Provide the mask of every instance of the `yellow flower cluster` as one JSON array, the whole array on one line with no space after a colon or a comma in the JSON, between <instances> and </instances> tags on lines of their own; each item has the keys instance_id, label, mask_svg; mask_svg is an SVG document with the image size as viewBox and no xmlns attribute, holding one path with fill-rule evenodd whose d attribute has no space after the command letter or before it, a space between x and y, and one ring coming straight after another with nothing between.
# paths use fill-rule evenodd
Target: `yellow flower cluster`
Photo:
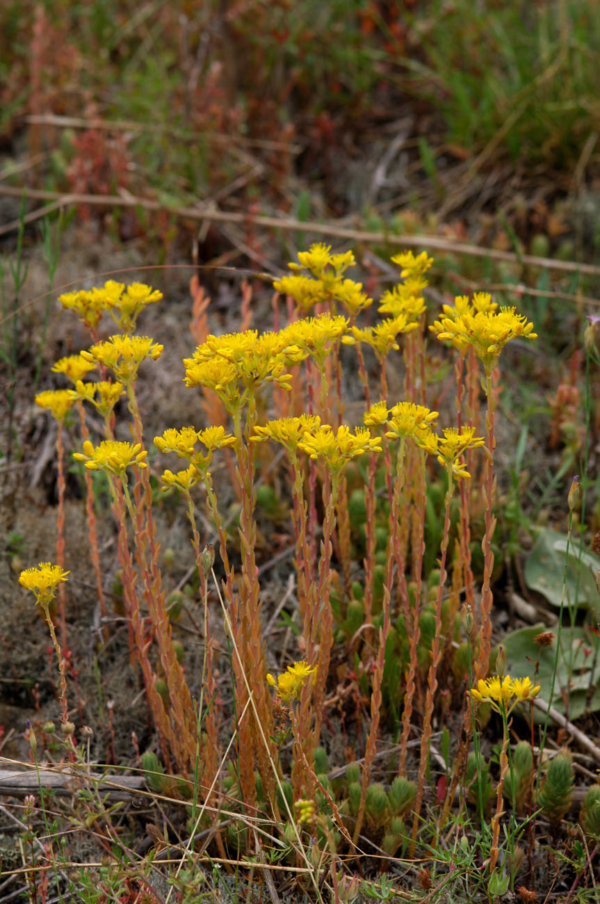
<instances>
[{"instance_id":1,"label":"yellow flower cluster","mask_svg":"<svg viewBox=\"0 0 600 904\"><path fill-rule=\"evenodd\" d=\"M105 304L103 296L96 290L80 290L80 291L63 294L59 297L59 301L64 308L72 311L79 315L79 318L91 331L96 329L105 310Z\"/></svg>"},{"instance_id":2,"label":"yellow flower cluster","mask_svg":"<svg viewBox=\"0 0 600 904\"><path fill-rule=\"evenodd\" d=\"M391 258L392 262L400 266L402 279L419 277L432 267L433 262L433 258L429 258L426 252L416 255L411 250L399 253Z\"/></svg>"},{"instance_id":3,"label":"yellow flower cluster","mask_svg":"<svg viewBox=\"0 0 600 904\"><path fill-rule=\"evenodd\" d=\"M401 276L404 282L385 292L380 300L379 313L396 317L404 315L409 323L416 321L425 312L425 303L423 293L428 284L424 276L425 272L431 267L434 259L429 258L425 252L415 256L413 252L409 251L393 256L392 261L401 267Z\"/></svg>"},{"instance_id":4,"label":"yellow flower cluster","mask_svg":"<svg viewBox=\"0 0 600 904\"><path fill-rule=\"evenodd\" d=\"M319 416L302 415L297 417L284 418L270 421L264 426L255 426L254 434L251 438L251 442L264 442L270 439L281 444L291 451L295 451L305 435L319 427L321 423Z\"/></svg>"},{"instance_id":5,"label":"yellow flower cluster","mask_svg":"<svg viewBox=\"0 0 600 904\"><path fill-rule=\"evenodd\" d=\"M60 359L51 367L52 372L64 374L74 385L91 371L95 366L94 362L90 362L80 355L72 355Z\"/></svg>"},{"instance_id":6,"label":"yellow flower cluster","mask_svg":"<svg viewBox=\"0 0 600 904\"><path fill-rule=\"evenodd\" d=\"M74 401L71 397L70 390L48 390L40 393L35 396L35 403L40 407L51 411L53 417L58 421L63 421L66 415L72 406Z\"/></svg>"},{"instance_id":7,"label":"yellow flower cluster","mask_svg":"<svg viewBox=\"0 0 600 904\"><path fill-rule=\"evenodd\" d=\"M155 343L153 339L143 336L116 335L111 337L107 341L96 343L87 351L82 352L81 356L87 361L100 364L112 370L120 381L126 385L135 381L140 364L147 358L158 360L165 346Z\"/></svg>"},{"instance_id":8,"label":"yellow flower cluster","mask_svg":"<svg viewBox=\"0 0 600 904\"><path fill-rule=\"evenodd\" d=\"M295 321L288 326L279 333L285 343L286 353L297 356L299 354L303 357L310 355L314 357L319 365L323 364L333 345L343 337L347 331L349 326L348 320L342 316L332 316L328 314L323 314L316 317Z\"/></svg>"},{"instance_id":9,"label":"yellow flower cluster","mask_svg":"<svg viewBox=\"0 0 600 904\"><path fill-rule=\"evenodd\" d=\"M49 563L41 563L36 567L30 568L22 571L19 578L19 582L22 586L36 595L37 601L40 605L46 605L52 601L56 587L62 582L66 582L69 572L63 571L60 566Z\"/></svg>"},{"instance_id":10,"label":"yellow flower cluster","mask_svg":"<svg viewBox=\"0 0 600 904\"><path fill-rule=\"evenodd\" d=\"M401 402L389 409L385 400L374 404L364 416L364 423L369 428L387 426L386 437L392 439L401 439L412 438L424 451L437 457L440 464L446 467L451 467L455 478L465 478L470 476L459 459L467 449L484 446L484 438L474 436L474 428L466 427L460 432L454 428L445 428L441 437L432 429L439 415L426 407L409 402Z\"/></svg>"},{"instance_id":11,"label":"yellow flower cluster","mask_svg":"<svg viewBox=\"0 0 600 904\"><path fill-rule=\"evenodd\" d=\"M423 435L423 431L429 429L439 416L438 412L432 411L426 407L409 402L400 402L392 407L387 416L388 424L388 431L385 435L389 438L397 438L418 437ZM377 408L374 417L381 415L381 411Z\"/></svg>"},{"instance_id":12,"label":"yellow flower cluster","mask_svg":"<svg viewBox=\"0 0 600 904\"><path fill-rule=\"evenodd\" d=\"M161 292L141 283L133 283L127 287L123 284L110 280L102 287L60 295L59 300L63 307L75 311L89 328L96 329L103 313L107 311L123 331L128 333L133 331L139 312L149 304L158 302L163 297Z\"/></svg>"},{"instance_id":13,"label":"yellow flower cluster","mask_svg":"<svg viewBox=\"0 0 600 904\"><path fill-rule=\"evenodd\" d=\"M118 382L112 383L107 381L89 382L84 382L79 379L76 383L75 390L70 390L69 392L73 400L87 401L94 405L97 411L106 419L112 412L117 402L124 393L124 387L122 383Z\"/></svg>"},{"instance_id":14,"label":"yellow flower cluster","mask_svg":"<svg viewBox=\"0 0 600 904\"><path fill-rule=\"evenodd\" d=\"M191 463L188 468L174 473L167 468L160 477L163 483L163 492L175 487L186 493L201 480L201 473L196 465L197 464Z\"/></svg>"},{"instance_id":15,"label":"yellow flower cluster","mask_svg":"<svg viewBox=\"0 0 600 904\"><path fill-rule=\"evenodd\" d=\"M190 463L188 468L175 473L167 469L162 475L162 479L165 489L176 487L186 492L202 479L210 476L208 470L213 458L213 452L218 449L234 446L237 440L232 434L227 434L224 427L217 426L198 431L191 425L180 429L170 428L165 431L162 436L154 438L154 442L159 451L166 454L173 453ZM196 450L196 445L199 441L206 447L208 454L204 455Z\"/></svg>"},{"instance_id":16,"label":"yellow flower cluster","mask_svg":"<svg viewBox=\"0 0 600 904\"><path fill-rule=\"evenodd\" d=\"M73 453L74 460L85 462L85 467L89 470L104 470L117 476L122 476L130 465L136 464L141 468L147 468L145 460L148 451L142 451L140 443L133 445L129 443L108 440L102 442L95 448L90 440L83 443L83 453Z\"/></svg>"},{"instance_id":17,"label":"yellow flower cluster","mask_svg":"<svg viewBox=\"0 0 600 904\"><path fill-rule=\"evenodd\" d=\"M379 359L383 359L391 349L399 350L399 345L397 339L399 335L411 332L418 328L418 322L409 320L406 313L402 313L392 319L385 319L374 327L362 329L354 326L351 329L351 334L343 338L343 343L347 345L355 345L360 342L368 344L373 348Z\"/></svg>"},{"instance_id":18,"label":"yellow flower cluster","mask_svg":"<svg viewBox=\"0 0 600 904\"><path fill-rule=\"evenodd\" d=\"M510 341L518 337L531 340L538 337L533 331L533 323L527 321L526 317L516 312L515 307L503 307L499 311L488 293L476 293L471 301L462 295L456 298L454 307L444 306L444 316L430 327L440 341L450 341L461 354L471 347L482 362L487 373L492 371L505 345Z\"/></svg>"},{"instance_id":19,"label":"yellow flower cluster","mask_svg":"<svg viewBox=\"0 0 600 904\"><path fill-rule=\"evenodd\" d=\"M301 825L305 825L310 824L313 820L315 812L315 806L314 801L307 799L299 799L294 803L297 813L298 823Z\"/></svg>"},{"instance_id":20,"label":"yellow flower cluster","mask_svg":"<svg viewBox=\"0 0 600 904\"><path fill-rule=\"evenodd\" d=\"M328 469L333 472L339 472L352 460L370 451L381 452L381 438L372 438L368 429L357 428L354 435L346 425L339 426L336 433L329 425L322 425L306 433L303 439L298 443L298 447L313 459L323 458Z\"/></svg>"},{"instance_id":21,"label":"yellow flower cluster","mask_svg":"<svg viewBox=\"0 0 600 904\"><path fill-rule=\"evenodd\" d=\"M477 702L489 702L496 710L506 709L506 705L515 698L511 708L519 702L532 699L539 694L541 687L533 685L529 677L522 679L513 679L509 676L501 677L497 675L487 679L479 679L476 688L471 689L470 693Z\"/></svg>"},{"instance_id":22,"label":"yellow flower cluster","mask_svg":"<svg viewBox=\"0 0 600 904\"><path fill-rule=\"evenodd\" d=\"M148 305L159 302L163 297L161 292L141 283L132 283L127 288L122 284L110 281L104 285L105 305L111 316L124 332L129 333L135 329L138 314Z\"/></svg>"},{"instance_id":23,"label":"yellow flower cluster","mask_svg":"<svg viewBox=\"0 0 600 904\"><path fill-rule=\"evenodd\" d=\"M298 349L287 349L290 344L284 331L259 334L253 329L244 332L219 336L209 335L204 343L197 348L192 357L183 361L186 370L185 383L188 387L203 386L213 389L227 406L240 403L240 382L244 391L272 381L287 390L291 389L291 377L285 370L307 356Z\"/></svg>"},{"instance_id":24,"label":"yellow flower cluster","mask_svg":"<svg viewBox=\"0 0 600 904\"><path fill-rule=\"evenodd\" d=\"M201 442L209 452L219 449L235 445L236 439L233 435L227 434L224 427L217 426L198 431L194 427L188 426L180 429L172 428L166 430L161 437L155 437L154 442L159 451L166 453L173 452L181 458L192 461L196 454L195 447L197 442Z\"/></svg>"},{"instance_id":25,"label":"yellow flower cluster","mask_svg":"<svg viewBox=\"0 0 600 904\"><path fill-rule=\"evenodd\" d=\"M300 252L298 256L299 264L290 263L289 268L295 273L275 281L274 286L277 291L284 293L293 299L304 314L308 314L316 304L329 300L341 303L349 314L354 317L372 304L372 300L362 290L362 285L348 278L344 279L344 274L347 269L355 265L354 253L331 254L331 247L323 244L313 244L308 252ZM309 271L313 276L303 275L301 271Z\"/></svg>"},{"instance_id":26,"label":"yellow flower cluster","mask_svg":"<svg viewBox=\"0 0 600 904\"><path fill-rule=\"evenodd\" d=\"M277 689L277 694L283 702L289 702L300 697L303 688L307 680L312 678L313 683L316 677L316 667L311 667L304 661L299 661L288 667L287 670L276 679L271 674L267 674L267 681L269 685Z\"/></svg>"}]
</instances>

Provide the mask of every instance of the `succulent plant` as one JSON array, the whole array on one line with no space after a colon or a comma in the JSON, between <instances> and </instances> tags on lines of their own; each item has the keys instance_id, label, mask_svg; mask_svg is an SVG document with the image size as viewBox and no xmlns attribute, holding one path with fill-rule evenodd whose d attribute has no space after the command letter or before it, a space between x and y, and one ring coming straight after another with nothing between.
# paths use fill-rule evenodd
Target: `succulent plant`
<instances>
[{"instance_id":1,"label":"succulent plant","mask_svg":"<svg viewBox=\"0 0 600 904\"><path fill-rule=\"evenodd\" d=\"M529 742L521 741L516 746L512 756L512 772L510 768L505 778L503 792L506 800L515 806L517 813L523 813L527 801L533 770L533 754Z\"/></svg>"},{"instance_id":2,"label":"succulent plant","mask_svg":"<svg viewBox=\"0 0 600 904\"><path fill-rule=\"evenodd\" d=\"M600 785L595 785L588 790L584 799L581 810L581 823L587 835L591 836L596 842L600 842Z\"/></svg>"},{"instance_id":3,"label":"succulent plant","mask_svg":"<svg viewBox=\"0 0 600 904\"><path fill-rule=\"evenodd\" d=\"M392 783L388 795L391 808L396 817L400 817L404 815L412 809L416 797L417 789L415 783L402 777L396 777Z\"/></svg>"},{"instance_id":4,"label":"succulent plant","mask_svg":"<svg viewBox=\"0 0 600 904\"><path fill-rule=\"evenodd\" d=\"M167 786L167 776L164 775L164 770L155 753L151 751L145 751L141 757L141 763L149 787L156 793L165 793Z\"/></svg>"},{"instance_id":5,"label":"succulent plant","mask_svg":"<svg viewBox=\"0 0 600 904\"><path fill-rule=\"evenodd\" d=\"M544 781L537 795L537 803L552 825L558 825L569 809L571 805L574 777L571 760L566 754L560 753L549 764Z\"/></svg>"}]
</instances>

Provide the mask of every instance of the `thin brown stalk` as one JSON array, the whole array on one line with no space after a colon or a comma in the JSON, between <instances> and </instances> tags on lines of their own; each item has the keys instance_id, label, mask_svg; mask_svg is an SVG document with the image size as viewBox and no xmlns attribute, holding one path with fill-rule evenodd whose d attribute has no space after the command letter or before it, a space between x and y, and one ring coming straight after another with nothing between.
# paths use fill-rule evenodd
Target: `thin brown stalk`
<instances>
[{"instance_id":1,"label":"thin brown stalk","mask_svg":"<svg viewBox=\"0 0 600 904\"><path fill-rule=\"evenodd\" d=\"M445 514L443 536L441 548L440 573L436 605L436 621L435 634L431 654L431 662L428 674L428 685L425 700L425 706L420 751L420 758L417 783L417 794L415 803L410 852L411 858L414 853L424 789L432 727L432 719L437 688L437 670L441 656L440 643L442 628L442 608L443 590L446 578L446 563L450 526L450 514L453 486L453 479L452 468L448 466L448 486L445 502Z\"/></svg>"}]
</instances>

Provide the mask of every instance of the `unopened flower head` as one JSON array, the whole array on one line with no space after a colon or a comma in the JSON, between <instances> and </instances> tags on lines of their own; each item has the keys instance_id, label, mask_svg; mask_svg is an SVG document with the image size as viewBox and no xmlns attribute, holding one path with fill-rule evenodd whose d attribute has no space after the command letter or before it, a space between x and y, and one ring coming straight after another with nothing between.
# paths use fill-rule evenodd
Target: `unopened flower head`
<instances>
[{"instance_id":1,"label":"unopened flower head","mask_svg":"<svg viewBox=\"0 0 600 904\"><path fill-rule=\"evenodd\" d=\"M299 699L305 684L309 679L315 680L316 676L316 667L311 667L304 661L299 661L287 668L286 672L280 675L277 680L270 674L267 675L267 682L273 687L277 689L277 694L283 702L289 702L293 700Z\"/></svg>"},{"instance_id":2,"label":"unopened flower head","mask_svg":"<svg viewBox=\"0 0 600 904\"><path fill-rule=\"evenodd\" d=\"M83 461L87 470L103 470L121 477L129 466L136 465L141 468L147 468L145 460L148 451L141 451L141 445L115 441L103 441L95 448L90 440L83 443L83 453L74 453L73 457L79 461Z\"/></svg>"},{"instance_id":3,"label":"unopened flower head","mask_svg":"<svg viewBox=\"0 0 600 904\"><path fill-rule=\"evenodd\" d=\"M80 355L71 355L60 359L55 363L51 369L54 372L64 374L74 385L97 366Z\"/></svg>"},{"instance_id":4,"label":"unopened flower head","mask_svg":"<svg viewBox=\"0 0 600 904\"><path fill-rule=\"evenodd\" d=\"M40 407L51 411L52 415L57 421L62 422L72 406L74 401L69 390L48 390L35 395L35 403Z\"/></svg>"},{"instance_id":5,"label":"unopened flower head","mask_svg":"<svg viewBox=\"0 0 600 904\"><path fill-rule=\"evenodd\" d=\"M27 569L20 573L19 582L21 585L35 594L37 602L44 607L50 604L54 598L56 587L62 582L66 582L69 572L64 571L60 566L49 563L40 563L37 567Z\"/></svg>"},{"instance_id":6,"label":"unopened flower head","mask_svg":"<svg viewBox=\"0 0 600 904\"><path fill-rule=\"evenodd\" d=\"M381 452L381 439L377 437L372 438L368 429L356 428L356 433L352 433L349 427L342 425L335 432L329 425L323 425L307 433L297 446L314 460L322 458L329 470L336 473L342 470L351 460L368 452Z\"/></svg>"},{"instance_id":7,"label":"unopened flower head","mask_svg":"<svg viewBox=\"0 0 600 904\"><path fill-rule=\"evenodd\" d=\"M82 356L87 360L96 362L112 370L120 382L126 385L135 382L140 364L147 358L157 360L160 356L164 347L148 337L135 335L115 335L106 341L95 344L86 352L82 352Z\"/></svg>"},{"instance_id":8,"label":"unopened flower head","mask_svg":"<svg viewBox=\"0 0 600 904\"><path fill-rule=\"evenodd\" d=\"M250 440L254 442L263 442L271 439L283 445L289 450L296 450L303 439L305 434L314 430L319 427L321 422L318 416L301 415L297 417L284 418L270 421L265 426L255 426L254 435Z\"/></svg>"}]
</instances>

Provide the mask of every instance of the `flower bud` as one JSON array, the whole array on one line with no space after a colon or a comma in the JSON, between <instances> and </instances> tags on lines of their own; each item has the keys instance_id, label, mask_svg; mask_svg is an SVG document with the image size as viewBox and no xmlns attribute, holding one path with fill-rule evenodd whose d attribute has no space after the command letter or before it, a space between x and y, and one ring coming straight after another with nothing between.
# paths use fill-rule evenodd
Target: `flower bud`
<instances>
[{"instance_id":1,"label":"flower bud","mask_svg":"<svg viewBox=\"0 0 600 904\"><path fill-rule=\"evenodd\" d=\"M474 623L474 619L472 611L470 606L465 605L462 610L462 623L467 635L471 635L473 629Z\"/></svg>"},{"instance_id":2,"label":"flower bud","mask_svg":"<svg viewBox=\"0 0 600 904\"><path fill-rule=\"evenodd\" d=\"M573 479L569 490L568 499L568 503L570 512L573 512L578 503L581 489L581 485L577 474Z\"/></svg>"},{"instance_id":3,"label":"flower bud","mask_svg":"<svg viewBox=\"0 0 600 904\"><path fill-rule=\"evenodd\" d=\"M69 737L73 735L75 731L75 724L69 721L65 721L61 723L61 731L64 736Z\"/></svg>"},{"instance_id":4,"label":"flower bud","mask_svg":"<svg viewBox=\"0 0 600 904\"><path fill-rule=\"evenodd\" d=\"M506 667L506 652L504 647L501 644L498 649L498 652L496 660L496 669L498 676L502 678L504 675Z\"/></svg>"},{"instance_id":5,"label":"flower bud","mask_svg":"<svg viewBox=\"0 0 600 904\"><path fill-rule=\"evenodd\" d=\"M55 733L56 729L55 723L51 721L46 721L42 727L42 729L45 734L52 735Z\"/></svg>"},{"instance_id":6,"label":"flower bud","mask_svg":"<svg viewBox=\"0 0 600 904\"><path fill-rule=\"evenodd\" d=\"M200 556L200 565L205 576L208 576L214 564L215 556L214 546L211 544L205 546Z\"/></svg>"},{"instance_id":7,"label":"flower bud","mask_svg":"<svg viewBox=\"0 0 600 904\"><path fill-rule=\"evenodd\" d=\"M35 733L32 728L30 728L28 737L30 748L34 756L35 756L37 749L37 741Z\"/></svg>"},{"instance_id":8,"label":"flower bud","mask_svg":"<svg viewBox=\"0 0 600 904\"><path fill-rule=\"evenodd\" d=\"M90 740L94 735L93 729L89 726L86 725L81 728L80 734L82 739L86 740Z\"/></svg>"}]
</instances>

